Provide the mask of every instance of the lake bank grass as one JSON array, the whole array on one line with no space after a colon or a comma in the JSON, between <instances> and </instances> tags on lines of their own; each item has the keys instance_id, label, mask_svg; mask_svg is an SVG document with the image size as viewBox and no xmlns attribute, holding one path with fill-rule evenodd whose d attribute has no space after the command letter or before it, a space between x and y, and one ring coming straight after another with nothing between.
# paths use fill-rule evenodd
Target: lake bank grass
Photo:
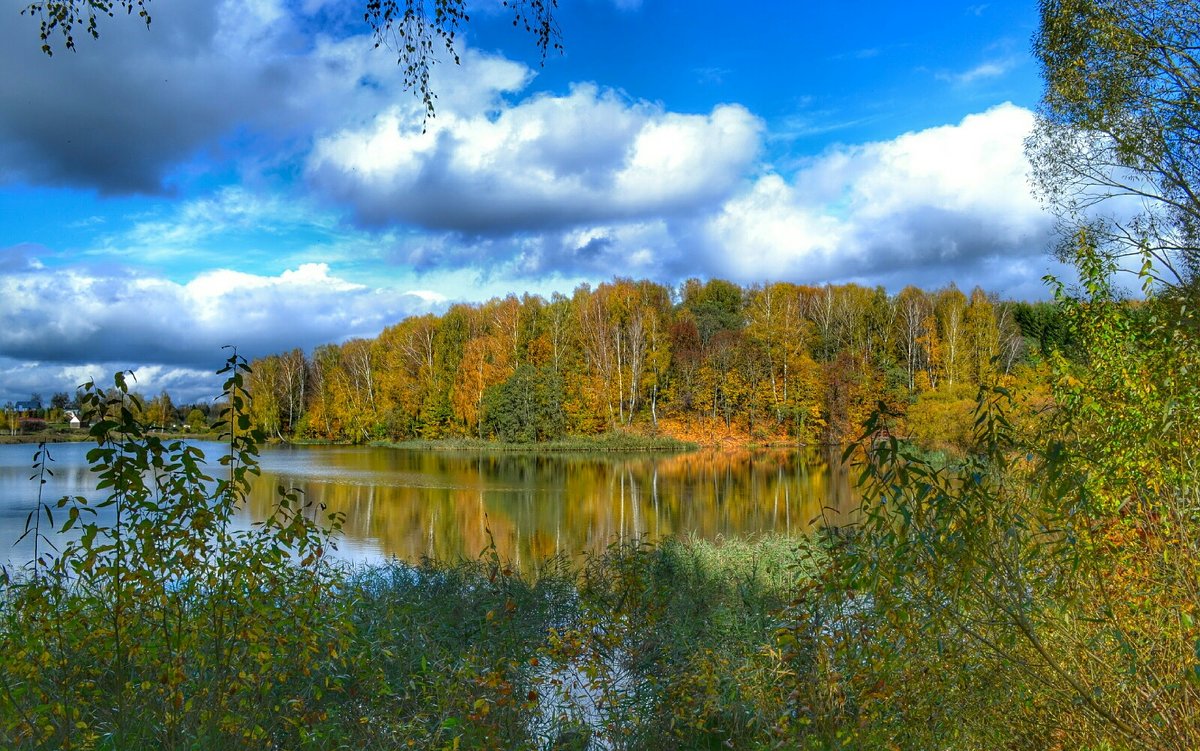
<instances>
[{"instance_id":1,"label":"lake bank grass","mask_svg":"<svg viewBox=\"0 0 1200 751\"><path fill-rule=\"evenodd\" d=\"M0 434L0 445L71 443L87 442L94 440L87 429L72 429L67 428L60 430L50 430L31 433L19 433L14 435ZM220 440L220 435L210 432L200 433L169 432L157 432L153 434L163 440L181 440L204 441Z\"/></svg>"},{"instance_id":2,"label":"lake bank grass","mask_svg":"<svg viewBox=\"0 0 1200 751\"><path fill-rule=\"evenodd\" d=\"M519 443L472 438L449 438L432 440L374 441L369 445L390 448L431 451L534 452L642 452L647 451L680 452L697 450L700 445L665 436L651 436L622 432L610 432L592 436L573 436L551 441Z\"/></svg>"},{"instance_id":3,"label":"lake bank grass","mask_svg":"<svg viewBox=\"0 0 1200 751\"><path fill-rule=\"evenodd\" d=\"M408 564L396 561L340 569L288 567L258 580L261 593L211 592L188 585L131 594L123 606L138 613L119 638L93 592L18 583L8 585L0 613L0 746L17 749L146 747L204 749L249 748L587 748L586 742L626 748L766 746L778 715L785 711L787 685L770 678L781 670L771 653L779 613L798 595L822 557L817 542L773 536L719 541L666 540L656 544L618 543L575 564L556 557L521 575L490 550L473 560ZM224 628L214 629L213 614L228 606Z\"/></svg>"},{"instance_id":4,"label":"lake bank grass","mask_svg":"<svg viewBox=\"0 0 1200 751\"><path fill-rule=\"evenodd\" d=\"M80 442L90 440L90 435L86 429L74 429L67 427L51 427L47 429L28 433L22 432L12 433L8 432L0 433L0 445L52 443Z\"/></svg>"}]
</instances>

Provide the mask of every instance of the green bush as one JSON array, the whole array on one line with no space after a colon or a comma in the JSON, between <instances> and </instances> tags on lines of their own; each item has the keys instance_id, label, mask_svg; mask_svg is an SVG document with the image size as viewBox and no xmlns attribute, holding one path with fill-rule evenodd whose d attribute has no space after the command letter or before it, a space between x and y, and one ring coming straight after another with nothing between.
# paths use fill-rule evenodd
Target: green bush
<instances>
[{"instance_id":1,"label":"green bush","mask_svg":"<svg viewBox=\"0 0 1200 751\"><path fill-rule=\"evenodd\" d=\"M64 497L52 503L41 500L25 524L35 543L35 559L21 572L4 572L5 587L0 614L0 743L6 748L233 748L300 747L311 741L328 715L328 695L338 693L343 681L337 657L345 648L348 619L334 594L343 579L327 558L341 520L336 515L317 523L296 493L281 490L272 516L246 530L234 523L257 468L257 434L249 430L242 379L247 365L235 354L226 363L225 395L231 407L221 425L228 448L220 478L208 476L198 448L151 435L121 373L108 395L89 383L81 399L96 444L87 457L107 498L93 505L81 497ZM77 534L57 555L45 554L50 527ZM34 467L44 479L47 458L42 448Z\"/></svg>"},{"instance_id":2,"label":"green bush","mask_svg":"<svg viewBox=\"0 0 1200 751\"><path fill-rule=\"evenodd\" d=\"M781 642L795 679L793 742L823 748L1200 749L1200 602L1195 583L1200 580L1200 388L1196 312L1184 298L1148 286L1146 302L1121 301L1109 285L1114 268L1081 242L1079 265L1083 288L1074 294L1058 289L1063 319L1084 358L1051 351L1053 410L1031 427L1012 425L1012 398L1002 387L981 390L974 411L973 452L956 465L937 464L888 434L886 416L876 417L863 441L863 522L854 534L838 539L822 583L797 601Z\"/></svg>"},{"instance_id":3,"label":"green bush","mask_svg":"<svg viewBox=\"0 0 1200 751\"><path fill-rule=\"evenodd\" d=\"M502 442L526 443L558 439L565 433L566 417L562 402L565 386L562 377L553 368L521 365L504 383L487 388L483 397L484 422L487 429Z\"/></svg>"}]
</instances>

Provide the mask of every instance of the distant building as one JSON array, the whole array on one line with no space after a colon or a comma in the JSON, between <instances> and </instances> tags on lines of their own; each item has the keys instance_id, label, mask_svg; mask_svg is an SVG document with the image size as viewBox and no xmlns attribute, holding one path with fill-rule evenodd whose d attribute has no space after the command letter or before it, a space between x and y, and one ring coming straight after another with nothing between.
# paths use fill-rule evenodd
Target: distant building
<instances>
[{"instance_id":1,"label":"distant building","mask_svg":"<svg viewBox=\"0 0 1200 751\"><path fill-rule=\"evenodd\" d=\"M67 410L65 413L65 417L67 422L72 429L80 429L82 426L82 422L78 414L72 410Z\"/></svg>"},{"instance_id":2,"label":"distant building","mask_svg":"<svg viewBox=\"0 0 1200 751\"><path fill-rule=\"evenodd\" d=\"M15 411L20 412L30 412L40 410L41 406L39 402L33 401L17 401L14 406Z\"/></svg>"}]
</instances>

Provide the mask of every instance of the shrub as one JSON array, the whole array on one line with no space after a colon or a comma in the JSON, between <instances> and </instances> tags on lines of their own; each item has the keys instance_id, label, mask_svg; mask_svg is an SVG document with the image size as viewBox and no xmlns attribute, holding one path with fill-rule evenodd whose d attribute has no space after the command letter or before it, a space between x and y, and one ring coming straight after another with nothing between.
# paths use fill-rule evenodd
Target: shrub
<instances>
[{"instance_id":1,"label":"shrub","mask_svg":"<svg viewBox=\"0 0 1200 751\"><path fill-rule=\"evenodd\" d=\"M1074 361L1052 352L1053 414L1030 430L1012 425L1012 398L1004 388L981 389L974 411L974 452L955 467L936 464L888 434L882 414L867 426L863 523L854 534L839 540L822 586L797 601L784 639L798 692L790 715L806 726L796 737L819 740L825 747L1181 749L1200 748L1200 624L1196 581L1200 580L1200 461L1200 347L1195 310L1184 300L1149 289L1145 304L1119 300L1108 283L1113 269L1087 247L1081 247L1082 293L1057 292L1072 339L1087 356Z\"/></svg>"},{"instance_id":2,"label":"shrub","mask_svg":"<svg viewBox=\"0 0 1200 751\"><path fill-rule=\"evenodd\" d=\"M0 743L6 748L297 748L314 740L328 714L328 696L338 694L343 682L338 655L345 649L347 620L334 595L342 579L326 558L341 520L336 515L318 523L296 493L282 490L270 518L247 529L234 523L257 467L257 434L249 429L242 378L247 366L235 353L226 363L224 392L231 406L221 425L228 448L220 478L209 477L198 448L151 435L121 373L109 395L88 383L81 398L96 446L87 454L99 483L110 495L95 505L79 496L39 503L25 525L39 552L49 543L48 526L77 533L58 555L37 555L24 570L4 573L5 590L0 611ZM34 469L45 478L47 455L39 449Z\"/></svg>"},{"instance_id":3,"label":"shrub","mask_svg":"<svg viewBox=\"0 0 1200 751\"><path fill-rule=\"evenodd\" d=\"M961 455L972 448L972 436L973 412L975 404L973 389L959 386L923 392L907 410L904 420L904 424L910 438L923 448L930 450L940 450Z\"/></svg>"},{"instance_id":4,"label":"shrub","mask_svg":"<svg viewBox=\"0 0 1200 751\"><path fill-rule=\"evenodd\" d=\"M22 434L31 434L45 431L47 427L46 420L39 418L35 418L25 417L20 419L19 424L19 429Z\"/></svg>"}]
</instances>

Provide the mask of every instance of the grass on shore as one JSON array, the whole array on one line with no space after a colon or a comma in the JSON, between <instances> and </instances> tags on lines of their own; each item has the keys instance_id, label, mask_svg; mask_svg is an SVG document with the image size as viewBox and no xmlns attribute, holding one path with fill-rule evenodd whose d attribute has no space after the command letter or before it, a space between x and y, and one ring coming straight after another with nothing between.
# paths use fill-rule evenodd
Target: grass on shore
<instances>
[{"instance_id":1,"label":"grass on shore","mask_svg":"<svg viewBox=\"0 0 1200 751\"><path fill-rule=\"evenodd\" d=\"M61 431L55 430L47 430L33 433L0 433L0 445L25 444L54 443L79 442L91 440L86 430Z\"/></svg>"},{"instance_id":2,"label":"grass on shore","mask_svg":"<svg viewBox=\"0 0 1200 751\"><path fill-rule=\"evenodd\" d=\"M124 602L141 616L127 624L126 651L116 656L105 648L115 638L93 594L64 588L48 600L19 584L9 587L0 605L0 746L17 749L148 747L189 749L594 748L767 748L790 691L773 645L778 615L797 595L821 557L812 541L765 537L722 541L668 540L657 545L617 544L575 566L560 558L545 562L534 576L515 573L490 550L473 560L409 564L395 561L343 570L316 608L302 570L265 603L252 594L233 609L222 641L212 633L210 595L185 588L160 590ZM256 619L259 610L271 616L266 626Z\"/></svg>"},{"instance_id":3,"label":"grass on shore","mask_svg":"<svg viewBox=\"0 0 1200 751\"><path fill-rule=\"evenodd\" d=\"M594 436L572 436L557 440L532 443L512 443L474 438L451 438L432 440L386 441L374 441L369 445L382 447L432 451L553 452L625 452L648 451L689 451L697 449L699 445L664 436L648 436L623 432L609 432Z\"/></svg>"},{"instance_id":4,"label":"grass on shore","mask_svg":"<svg viewBox=\"0 0 1200 751\"><path fill-rule=\"evenodd\" d=\"M86 442L94 440L87 429L51 429L30 433L0 434L0 445L54 443ZM163 440L183 440L206 441L219 440L219 435L211 432L199 433L183 433L167 431L153 434Z\"/></svg>"}]
</instances>

